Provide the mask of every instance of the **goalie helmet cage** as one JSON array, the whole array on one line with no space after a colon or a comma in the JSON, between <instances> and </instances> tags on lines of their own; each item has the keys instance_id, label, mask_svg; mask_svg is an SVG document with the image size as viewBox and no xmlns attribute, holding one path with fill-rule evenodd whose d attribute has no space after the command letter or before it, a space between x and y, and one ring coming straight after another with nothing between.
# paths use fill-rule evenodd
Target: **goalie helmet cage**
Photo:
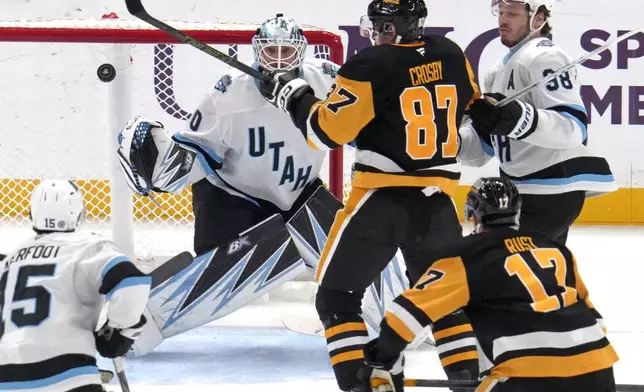
<instances>
[{"instance_id":1,"label":"goalie helmet cage","mask_svg":"<svg viewBox=\"0 0 644 392\"><path fill-rule=\"evenodd\" d=\"M96 20L0 21L0 45L5 46L0 64L0 73L5 80L0 86L7 94L5 104L0 103L0 118L10 120L0 128L4 159L0 166L1 219L5 222L25 223L28 218L29 195L39 180L45 177L61 177L73 179L81 186L85 194L88 221L111 226L107 231L127 255L138 260L153 259L158 254L149 247L156 241L173 241L151 238L145 239L147 249L139 249L136 224L143 224L147 227L171 226L168 221L193 229L189 191L185 191L180 195L162 194L155 197L163 209L158 208L148 200L132 193L123 180L116 154L117 138L124 125L135 113L147 117L134 102L144 95L149 95L158 113L162 110L173 124L164 123L170 131L176 130L176 121L184 122L221 72L213 69L231 69L224 64L188 46L181 43L171 36L140 21L118 19L112 14ZM227 47L229 55L247 54L240 61L252 63L251 40L258 25L241 23L167 22L172 26L208 44ZM192 74L193 64L208 60L206 79L188 95L196 95L198 100L192 105L177 103L186 96L177 97L178 85L182 83L176 68L179 61L173 57L180 49L193 56L185 74ZM309 53L342 65L344 50L339 34L302 25L309 44ZM328 174L321 173L335 195L342 200L345 186L342 149L329 153ZM96 70L104 63L113 65L117 76L106 84L99 82ZM41 87L34 87L33 96L28 97L32 80L40 79L66 91L58 97ZM192 232L177 249L160 252L162 258L192 248ZM154 79L152 91L141 92L135 85L142 80ZM63 110L51 106L71 97L80 102ZM83 89L88 95L77 96L70 93L74 84L83 82L89 84ZM67 161L82 154L86 156L77 163L67 162L68 168L58 170L54 168L59 161ZM148 67L153 61L154 75L136 70L132 70L134 64L144 63ZM101 174L90 173L87 162L107 166ZM87 104L86 117L63 122L63 117L83 111ZM154 51L153 60L141 60L140 47L147 47L147 53ZM30 64L27 59L36 53L47 52L47 57ZM75 47L68 60L60 59L70 46ZM33 145L36 150L31 157L25 152ZM72 130L69 122L75 122L82 129ZM92 129L101 129L101 135L91 135ZM107 100L95 102L106 91ZM5 163L13 159L14 167ZM88 64L80 59L92 59ZM53 75L43 75L48 69Z\"/></svg>"}]
</instances>

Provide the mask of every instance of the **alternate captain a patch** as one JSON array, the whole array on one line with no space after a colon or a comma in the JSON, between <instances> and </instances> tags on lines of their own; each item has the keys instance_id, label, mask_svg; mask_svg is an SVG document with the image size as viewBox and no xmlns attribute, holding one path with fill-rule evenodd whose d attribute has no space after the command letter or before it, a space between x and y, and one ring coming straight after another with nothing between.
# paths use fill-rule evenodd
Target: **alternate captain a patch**
<instances>
[{"instance_id":1,"label":"alternate captain a patch","mask_svg":"<svg viewBox=\"0 0 644 392\"><path fill-rule=\"evenodd\" d=\"M514 69L513 69L510 74L507 88L505 90L516 89L514 82Z\"/></svg>"}]
</instances>

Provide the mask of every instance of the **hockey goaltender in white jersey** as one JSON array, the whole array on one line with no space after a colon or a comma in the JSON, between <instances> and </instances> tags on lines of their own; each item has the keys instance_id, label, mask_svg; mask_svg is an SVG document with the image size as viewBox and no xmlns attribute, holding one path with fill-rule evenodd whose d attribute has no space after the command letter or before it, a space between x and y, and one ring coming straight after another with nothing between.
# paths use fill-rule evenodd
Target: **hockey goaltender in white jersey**
<instances>
[{"instance_id":1,"label":"hockey goaltender in white jersey","mask_svg":"<svg viewBox=\"0 0 644 392\"><path fill-rule=\"evenodd\" d=\"M562 49L546 37L551 28L549 19L555 0L492 0L492 12L498 19L501 42L509 48L508 54L484 78L483 89L487 99L475 102L470 109L470 115L473 120L460 128L461 144L458 156L464 165L481 166L495 155L500 163L501 175L510 178L523 197L521 227L530 229L565 244L570 226L580 213L586 197L597 196L617 189L616 181L606 160L592 153L586 145L588 140L588 118L580 93L580 84L576 67L534 88L527 94L500 108L492 105L489 100L498 101L517 92L572 62Z\"/></svg>"},{"instance_id":2,"label":"hockey goaltender in white jersey","mask_svg":"<svg viewBox=\"0 0 644 392\"><path fill-rule=\"evenodd\" d=\"M96 351L107 357L123 356L146 322L142 315L149 294L150 278L137 269L121 252L113 242L95 235L77 233L78 226L84 215L83 199L80 190L67 180L45 180L34 190L31 200L31 216L34 230L38 235L19 246L0 263L0 390L63 392L72 390L82 392L103 392L94 355ZM107 324L101 329L102 333L95 333L100 312L107 301Z\"/></svg>"},{"instance_id":3,"label":"hockey goaltender in white jersey","mask_svg":"<svg viewBox=\"0 0 644 392\"><path fill-rule=\"evenodd\" d=\"M318 178L325 156L324 152L310 148L299 132L281 112L263 99L254 78L236 70L229 70L213 84L181 131L164 130L159 122L136 117L125 129L120 140L120 155L127 182L136 193L145 194L149 191L179 192L189 183L193 185L193 208L195 215L195 253L199 255L236 237L243 231L275 214L280 214L285 222L301 206L322 183ZM325 97L333 84L338 66L326 60L305 57L306 39L294 20L279 16L266 21L253 39L256 62L254 66L263 72L280 72L295 69L313 86L317 96ZM132 146L132 142L143 141L147 132L152 134L155 145ZM146 165L155 169L145 178ZM170 141L166 132L174 133Z\"/></svg>"},{"instance_id":4,"label":"hockey goaltender in white jersey","mask_svg":"<svg viewBox=\"0 0 644 392\"><path fill-rule=\"evenodd\" d=\"M323 186L318 176L326 153L310 147L290 119L263 98L255 79L237 70L222 75L205 96L182 130L170 137L159 122L138 117L129 123L119 139L119 157L127 182L136 193L147 195L151 192L177 192L192 183L195 260L173 258L152 272L153 286L146 315L154 319L146 328L135 345L136 352L142 355L153 349L164 339L202 325L236 310L276 287L316 267L336 211L343 206ZM256 68L267 74L296 70L313 88L317 97L323 99L332 88L338 66L326 60L305 58L306 39L302 31L293 20L279 14L263 23L253 38ZM383 314L381 297L392 299L406 287L401 268L391 266L381 277L385 283L372 286L365 309L376 328Z\"/></svg>"},{"instance_id":5,"label":"hockey goaltender in white jersey","mask_svg":"<svg viewBox=\"0 0 644 392\"><path fill-rule=\"evenodd\" d=\"M234 195L242 196L253 203L270 202L284 211L289 211L306 185L318 177L326 152L311 149L297 132L290 132L292 125L289 118L266 102L258 92L257 82L254 78L239 71L234 71L223 76L204 98L184 130L174 134L173 140L185 147L195 151L200 162L190 182L196 182L204 176L214 185ZM325 59L306 58L302 61L300 73L313 87L318 97L325 97L333 83L336 66Z\"/></svg>"}]
</instances>

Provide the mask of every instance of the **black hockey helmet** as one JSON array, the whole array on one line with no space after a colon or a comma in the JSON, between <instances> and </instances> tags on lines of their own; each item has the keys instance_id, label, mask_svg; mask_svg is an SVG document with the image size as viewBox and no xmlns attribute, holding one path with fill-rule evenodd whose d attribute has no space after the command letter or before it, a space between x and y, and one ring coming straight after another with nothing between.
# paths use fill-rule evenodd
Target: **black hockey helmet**
<instances>
[{"instance_id":1,"label":"black hockey helmet","mask_svg":"<svg viewBox=\"0 0 644 392\"><path fill-rule=\"evenodd\" d=\"M479 178L468 192L464 213L467 222L473 217L478 230L480 228L488 228L494 226L518 226L521 207L521 198L515 185L508 178L495 177Z\"/></svg>"},{"instance_id":2,"label":"black hockey helmet","mask_svg":"<svg viewBox=\"0 0 644 392\"><path fill-rule=\"evenodd\" d=\"M400 42L412 42L419 39L423 35L424 22L428 12L425 4L425 0L372 0L368 7L367 15L373 26L374 32L381 33L385 33L391 30L390 26L393 25L396 35L400 37Z\"/></svg>"}]
</instances>

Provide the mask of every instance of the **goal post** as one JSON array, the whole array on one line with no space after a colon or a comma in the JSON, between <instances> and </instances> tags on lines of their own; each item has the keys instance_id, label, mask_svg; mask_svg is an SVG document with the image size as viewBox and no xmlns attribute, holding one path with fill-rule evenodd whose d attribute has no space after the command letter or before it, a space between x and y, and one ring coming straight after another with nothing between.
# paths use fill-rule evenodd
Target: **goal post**
<instances>
[{"instance_id":1,"label":"goal post","mask_svg":"<svg viewBox=\"0 0 644 392\"><path fill-rule=\"evenodd\" d=\"M157 195L163 209L159 209L147 199L132 194L122 178L116 157L117 137L128 120L135 114L161 120L171 132L180 127L215 80L228 66L180 42L163 32L137 20L121 20L112 15L99 20L0 21L0 61L0 89L5 97L0 97L1 141L0 180L2 223L21 224L27 222L29 195L40 179L47 177L61 177L76 180L86 195L88 222L112 227L108 232L129 256L140 260L192 249L191 193ZM218 45L247 64L253 61L250 43L258 25L239 23L170 22L172 26L208 44ZM343 63L344 49L340 36L336 33L302 25L309 47L307 55L326 58L338 64ZM332 151L323 175L334 195L342 199L345 180L342 149ZM115 66L116 78L103 84L97 76L98 66L106 63ZM160 250L155 249L158 242L173 246ZM146 238L140 231L149 229L154 233ZM180 239L177 228L188 229ZM161 238L154 238L162 228L166 230Z\"/></svg>"}]
</instances>

